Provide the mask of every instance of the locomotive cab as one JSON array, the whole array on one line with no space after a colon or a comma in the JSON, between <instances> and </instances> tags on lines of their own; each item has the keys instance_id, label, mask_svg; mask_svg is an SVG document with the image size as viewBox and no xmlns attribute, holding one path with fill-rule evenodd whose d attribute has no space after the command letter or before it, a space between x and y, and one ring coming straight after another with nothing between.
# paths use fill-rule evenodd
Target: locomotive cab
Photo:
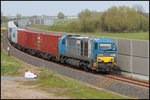
<instances>
[{"instance_id":1,"label":"locomotive cab","mask_svg":"<svg viewBox=\"0 0 150 100\"><path fill-rule=\"evenodd\" d=\"M116 62L117 56L117 51L116 44L114 43L115 42L109 39L100 39L96 41L93 42L95 42L94 45L95 43L94 47L95 46L94 50L95 48L94 53L97 60L97 62L101 63L100 62L108 63L111 62L109 63Z\"/></svg>"},{"instance_id":2,"label":"locomotive cab","mask_svg":"<svg viewBox=\"0 0 150 100\"><path fill-rule=\"evenodd\" d=\"M117 48L115 42L110 39L94 39L93 42L93 55L94 61L93 65L95 69L96 68L97 71L110 71L114 69L119 69L118 66L116 68L117 56Z\"/></svg>"}]
</instances>

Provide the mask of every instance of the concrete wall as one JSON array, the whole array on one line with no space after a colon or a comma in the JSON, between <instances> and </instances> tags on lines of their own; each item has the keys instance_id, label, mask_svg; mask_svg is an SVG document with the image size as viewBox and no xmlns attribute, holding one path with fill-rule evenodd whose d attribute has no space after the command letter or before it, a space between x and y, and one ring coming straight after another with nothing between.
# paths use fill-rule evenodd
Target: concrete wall
<instances>
[{"instance_id":1,"label":"concrete wall","mask_svg":"<svg viewBox=\"0 0 150 100\"><path fill-rule=\"evenodd\" d=\"M118 65L123 69L121 70L126 71L133 74L137 74L147 76L149 76L149 41L145 40L140 40L124 39L118 39L118 45L117 43L118 49Z\"/></svg>"}]
</instances>

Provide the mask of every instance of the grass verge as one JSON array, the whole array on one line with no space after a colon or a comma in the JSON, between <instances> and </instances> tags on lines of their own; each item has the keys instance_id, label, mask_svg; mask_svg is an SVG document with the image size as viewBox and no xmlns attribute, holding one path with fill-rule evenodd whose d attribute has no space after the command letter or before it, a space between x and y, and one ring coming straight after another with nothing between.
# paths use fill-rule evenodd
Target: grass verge
<instances>
[{"instance_id":1,"label":"grass verge","mask_svg":"<svg viewBox=\"0 0 150 100\"><path fill-rule=\"evenodd\" d=\"M28 70L26 69L30 70L31 67L28 66L21 63L22 62L17 61L11 57L6 54L6 53L1 50L1 75L14 76L18 76L22 75L22 72L19 70Z\"/></svg>"},{"instance_id":2,"label":"grass verge","mask_svg":"<svg viewBox=\"0 0 150 100\"><path fill-rule=\"evenodd\" d=\"M75 99L83 99L81 98L90 99L124 99L128 99L131 97L125 97L118 94L116 94L102 90L99 90L88 86L83 84L84 83L79 83L78 81L70 79L65 76L63 76L54 72L50 71L51 70L46 70L42 68L32 67L24 64L16 60L9 56L1 50L1 75L16 76L23 75L26 70L32 70L31 72L38 74L38 78L37 76L38 81L26 81L21 84L26 85L38 85L38 89L44 90L45 91L49 93L52 93L57 96L66 96ZM40 73L35 73L38 72Z\"/></svg>"},{"instance_id":3,"label":"grass verge","mask_svg":"<svg viewBox=\"0 0 150 100\"><path fill-rule=\"evenodd\" d=\"M101 36L106 37L121 38L131 39L144 40L149 40L149 32L140 32L126 33L79 33L77 32L76 34L86 35ZM30 25L29 27L35 28L43 30L56 31L64 32L69 28L61 26L57 26L55 25L56 26L41 25Z\"/></svg>"}]
</instances>

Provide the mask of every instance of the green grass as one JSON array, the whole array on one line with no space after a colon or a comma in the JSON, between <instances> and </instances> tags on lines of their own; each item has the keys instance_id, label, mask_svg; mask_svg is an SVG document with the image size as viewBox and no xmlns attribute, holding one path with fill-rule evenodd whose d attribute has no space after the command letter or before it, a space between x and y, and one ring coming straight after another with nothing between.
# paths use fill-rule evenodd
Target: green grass
<instances>
[{"instance_id":1,"label":"green grass","mask_svg":"<svg viewBox=\"0 0 150 100\"><path fill-rule=\"evenodd\" d=\"M29 25L28 27L36 28L39 29L48 30L49 25Z\"/></svg>"},{"instance_id":2,"label":"green grass","mask_svg":"<svg viewBox=\"0 0 150 100\"><path fill-rule=\"evenodd\" d=\"M107 33L74 33L77 34L86 35L101 36L106 37L121 38L131 39L144 40L149 40L149 32L138 32L124 33L109 33L105 32ZM67 27L59 26L54 25L56 26L39 25L30 25L32 26L28 26L30 27L44 30L55 31L65 32L66 29L67 31Z\"/></svg>"},{"instance_id":3,"label":"green grass","mask_svg":"<svg viewBox=\"0 0 150 100\"><path fill-rule=\"evenodd\" d=\"M8 26L8 24L6 23L2 23L1 26L1 28L7 28Z\"/></svg>"},{"instance_id":4,"label":"green grass","mask_svg":"<svg viewBox=\"0 0 150 100\"><path fill-rule=\"evenodd\" d=\"M88 35L101 36L107 37L120 38L132 39L143 40L149 40L149 32L136 32L134 33L78 33L76 34Z\"/></svg>"},{"instance_id":5,"label":"green grass","mask_svg":"<svg viewBox=\"0 0 150 100\"><path fill-rule=\"evenodd\" d=\"M38 76L39 80L38 82L34 82L33 80L33 82L29 81L24 83L26 85L38 85L40 89L45 91L49 93L50 91L50 93L54 93L56 97L57 96L68 96L73 99L85 99L83 98L88 99L128 99L131 97L124 97L117 94L113 94L109 92L107 92L103 90L98 90L94 88L92 88L83 84L79 83L78 81L69 79L64 76L60 75L57 74L57 73L45 70L46 69L39 69L43 72Z\"/></svg>"},{"instance_id":6,"label":"green grass","mask_svg":"<svg viewBox=\"0 0 150 100\"><path fill-rule=\"evenodd\" d=\"M90 87L78 82L78 81L71 79L67 78L67 77L56 73L49 70L46 70L42 68L37 68L29 66L26 65L16 60L9 56L5 53L2 50L1 52L1 75L15 76L22 75L20 74L24 75L24 73L20 73L19 70L22 69L28 70L33 69L37 71L40 71L40 74L38 74L37 81L28 81L22 82L22 85L38 85L38 88L45 91L49 93L53 93L56 96L66 96L75 99L80 99L84 98L89 99L128 99L132 97L125 97L118 94L114 94L110 92L107 92L103 90L100 90L93 88Z\"/></svg>"},{"instance_id":7,"label":"green grass","mask_svg":"<svg viewBox=\"0 0 150 100\"><path fill-rule=\"evenodd\" d=\"M1 75L16 76L23 74L18 71L20 69L28 69L31 67L22 64L21 62L17 61L11 57L9 56L1 50Z\"/></svg>"},{"instance_id":8,"label":"green grass","mask_svg":"<svg viewBox=\"0 0 150 100\"><path fill-rule=\"evenodd\" d=\"M3 36L4 33L7 29L8 31L8 26L7 25L3 25L2 27L1 25L1 42L2 44Z\"/></svg>"}]
</instances>

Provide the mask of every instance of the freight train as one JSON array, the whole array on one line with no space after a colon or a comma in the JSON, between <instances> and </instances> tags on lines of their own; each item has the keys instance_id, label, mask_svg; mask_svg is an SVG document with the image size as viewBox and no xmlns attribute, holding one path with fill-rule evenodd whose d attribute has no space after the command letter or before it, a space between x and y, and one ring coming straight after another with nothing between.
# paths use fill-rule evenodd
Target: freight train
<instances>
[{"instance_id":1,"label":"freight train","mask_svg":"<svg viewBox=\"0 0 150 100\"><path fill-rule=\"evenodd\" d=\"M40 32L29 30L19 28L15 25L13 21L9 22L8 23L8 38L11 44L15 47L24 52L26 52L32 55L40 57L49 60L53 60L59 62L63 64L67 64L80 68L82 68L88 71L97 72L105 72L118 74L122 73L120 67L116 65L117 59L117 48L115 42L110 39L103 38L101 39L93 38L89 37L85 37L78 35L63 35L50 33Z\"/></svg>"}]
</instances>

